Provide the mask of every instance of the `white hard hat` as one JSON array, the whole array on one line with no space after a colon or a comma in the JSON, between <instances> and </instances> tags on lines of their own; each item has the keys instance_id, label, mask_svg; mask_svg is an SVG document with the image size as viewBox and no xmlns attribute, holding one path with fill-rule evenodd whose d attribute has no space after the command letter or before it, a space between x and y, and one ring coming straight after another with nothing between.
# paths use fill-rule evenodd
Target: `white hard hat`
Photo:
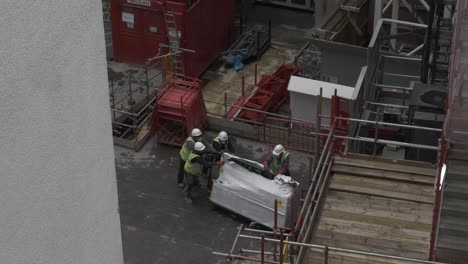
<instances>
[{"instance_id":1,"label":"white hard hat","mask_svg":"<svg viewBox=\"0 0 468 264\"><path fill-rule=\"evenodd\" d=\"M200 142L196 142L194 146L194 150L197 151L203 151L205 149L205 145L204 144Z\"/></svg>"},{"instance_id":2,"label":"white hard hat","mask_svg":"<svg viewBox=\"0 0 468 264\"><path fill-rule=\"evenodd\" d=\"M191 133L192 138L193 137L197 137L202 135L202 131L200 129L196 128L194 128Z\"/></svg>"},{"instance_id":3,"label":"white hard hat","mask_svg":"<svg viewBox=\"0 0 468 264\"><path fill-rule=\"evenodd\" d=\"M284 147L280 144L278 144L278 146L277 144L272 152L273 155L278 156L284 151Z\"/></svg>"},{"instance_id":4,"label":"white hard hat","mask_svg":"<svg viewBox=\"0 0 468 264\"><path fill-rule=\"evenodd\" d=\"M226 141L228 140L228 135L225 131L221 131L219 134L219 136L220 140L225 142Z\"/></svg>"}]
</instances>

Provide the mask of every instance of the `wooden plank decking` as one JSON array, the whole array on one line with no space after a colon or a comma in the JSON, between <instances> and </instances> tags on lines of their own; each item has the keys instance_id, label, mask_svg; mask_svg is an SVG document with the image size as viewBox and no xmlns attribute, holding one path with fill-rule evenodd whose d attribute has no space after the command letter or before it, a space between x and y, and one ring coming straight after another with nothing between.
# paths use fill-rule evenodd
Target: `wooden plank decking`
<instances>
[{"instance_id":1,"label":"wooden plank decking","mask_svg":"<svg viewBox=\"0 0 468 264\"><path fill-rule=\"evenodd\" d=\"M310 243L363 251L426 260L428 256L434 197L434 183L436 171L434 167L428 164L407 162L398 162L382 159L374 159L363 156L335 157L334 163L326 197L322 200L319 217L311 237ZM355 254L329 251L328 263L410 263L408 262L366 256ZM303 263L323 263L324 256L322 251L308 249Z\"/></svg>"}]
</instances>

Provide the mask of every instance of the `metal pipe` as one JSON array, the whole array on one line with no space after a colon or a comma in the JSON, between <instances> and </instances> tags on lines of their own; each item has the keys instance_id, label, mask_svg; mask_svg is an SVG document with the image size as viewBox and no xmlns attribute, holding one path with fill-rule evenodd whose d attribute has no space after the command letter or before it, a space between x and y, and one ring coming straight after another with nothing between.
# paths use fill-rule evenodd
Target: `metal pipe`
<instances>
[{"instance_id":1,"label":"metal pipe","mask_svg":"<svg viewBox=\"0 0 468 264\"><path fill-rule=\"evenodd\" d=\"M121 123L116 121L112 121L113 124L115 124L126 127L131 128L137 129L136 128L138 127L134 125L132 125L134 126L123 123Z\"/></svg>"},{"instance_id":2,"label":"metal pipe","mask_svg":"<svg viewBox=\"0 0 468 264\"><path fill-rule=\"evenodd\" d=\"M283 231L281 228L280 233L280 241L279 252L280 250L279 255L279 263L282 264L283 264L283 250L284 244L283 235Z\"/></svg>"},{"instance_id":3,"label":"metal pipe","mask_svg":"<svg viewBox=\"0 0 468 264\"><path fill-rule=\"evenodd\" d=\"M328 253L329 251L328 246L325 246L324 253L324 264L328 264Z\"/></svg>"},{"instance_id":4,"label":"metal pipe","mask_svg":"<svg viewBox=\"0 0 468 264\"><path fill-rule=\"evenodd\" d=\"M232 259L242 260L246 260L258 262L261 262L262 260L257 258L245 256L237 255L233 255L225 253L219 252L212 252L212 254L220 256L223 256ZM279 264L279 262L275 261L265 260L264 259L262 263L271 264Z\"/></svg>"},{"instance_id":5,"label":"metal pipe","mask_svg":"<svg viewBox=\"0 0 468 264\"><path fill-rule=\"evenodd\" d=\"M242 96L246 95L245 94L245 78L246 77L242 76Z\"/></svg>"},{"instance_id":6,"label":"metal pipe","mask_svg":"<svg viewBox=\"0 0 468 264\"><path fill-rule=\"evenodd\" d=\"M400 74L388 73L384 73L384 75L388 76L392 76L401 77L410 78L419 79L419 76L415 75L406 75Z\"/></svg>"},{"instance_id":7,"label":"metal pipe","mask_svg":"<svg viewBox=\"0 0 468 264\"><path fill-rule=\"evenodd\" d=\"M400 0L394 0L392 4L392 19L394 20L398 20L399 16L400 2ZM394 23L391 23L390 27L390 35L394 34L396 35L398 31L398 24ZM396 52L397 48L397 39L394 38L389 41L394 52Z\"/></svg>"},{"instance_id":8,"label":"metal pipe","mask_svg":"<svg viewBox=\"0 0 468 264\"><path fill-rule=\"evenodd\" d=\"M399 260L418 263L429 264L445 264L441 262L426 261L418 259L414 259L410 258L395 256L383 254L368 252L342 248L334 247L328 247L329 251L334 251L355 254L369 256L380 257L390 259ZM288 241L284 241L285 244L305 247L312 248L321 249L325 249L326 246L299 242ZM240 235L241 238L244 238L256 240L260 240L263 238L252 236L244 235ZM281 242L277 239L264 238L264 240L270 242L278 243ZM220 253L224 255L228 255L229 254ZM213 252L214 254L219 252Z\"/></svg>"},{"instance_id":9,"label":"metal pipe","mask_svg":"<svg viewBox=\"0 0 468 264\"><path fill-rule=\"evenodd\" d=\"M423 49L424 45L424 43L420 45L413 50L406 54L406 56L411 56L413 55L420 50Z\"/></svg>"},{"instance_id":10,"label":"metal pipe","mask_svg":"<svg viewBox=\"0 0 468 264\"><path fill-rule=\"evenodd\" d=\"M439 147L426 145L417 144L402 142L386 140L378 139L376 143L381 144L391 144L400 146L405 147L410 147L415 148L432 150L437 151ZM371 138L363 137L356 138L344 136L334 136L337 138L342 139L359 141L373 143L375 139Z\"/></svg>"},{"instance_id":11,"label":"metal pipe","mask_svg":"<svg viewBox=\"0 0 468 264\"><path fill-rule=\"evenodd\" d=\"M227 107L227 92L225 91L224 97L224 101L225 115L224 117L227 118L227 112L228 114Z\"/></svg>"},{"instance_id":12,"label":"metal pipe","mask_svg":"<svg viewBox=\"0 0 468 264\"><path fill-rule=\"evenodd\" d=\"M302 218L305 211L306 205L309 199L312 192L313 183L310 187L309 186L309 188L305 198L304 201L305 201L304 204L301 209L296 225L295 230L298 230L301 223ZM331 128L325 144L324 149L325 149L329 146L332 132L334 130L336 123L337 122L333 122L333 124ZM317 164L321 164L321 163L323 160L324 156L324 152L321 153L320 158ZM316 178L318 175L318 166L315 170L314 174L313 181L314 182Z\"/></svg>"},{"instance_id":13,"label":"metal pipe","mask_svg":"<svg viewBox=\"0 0 468 264\"><path fill-rule=\"evenodd\" d=\"M310 201L306 214L306 218L305 216L304 221L300 229L299 235L303 234L308 219L313 206L315 197L318 191L323 178L323 174L326 167L325 165L329 162L329 159L331 155L331 151L329 147L328 148L324 148L324 152L328 153L323 164L321 168L320 174L319 174L316 186L315 185L314 191L311 197L310 196ZM330 137L333 137L333 133L334 129L330 131ZM333 143L329 145L331 146L335 145Z\"/></svg>"},{"instance_id":14,"label":"metal pipe","mask_svg":"<svg viewBox=\"0 0 468 264\"><path fill-rule=\"evenodd\" d=\"M430 6L423 0L419 0L419 1L424 7L428 12L430 10Z\"/></svg>"},{"instance_id":15,"label":"metal pipe","mask_svg":"<svg viewBox=\"0 0 468 264\"><path fill-rule=\"evenodd\" d=\"M378 119L380 115L380 111L378 111L377 114L375 124L374 138L373 151L373 156L376 156L377 145L378 135Z\"/></svg>"},{"instance_id":16,"label":"metal pipe","mask_svg":"<svg viewBox=\"0 0 468 264\"><path fill-rule=\"evenodd\" d=\"M244 225L242 224L241 224L238 231L232 246L230 252L230 254L233 254L235 248L238 240L239 236L244 229Z\"/></svg>"},{"instance_id":17,"label":"metal pipe","mask_svg":"<svg viewBox=\"0 0 468 264\"><path fill-rule=\"evenodd\" d=\"M369 104L382 106L386 106L396 108L403 108L407 109L409 107L407 106L398 105L392 104L380 103L374 102L370 102L368 101L365 103Z\"/></svg>"},{"instance_id":18,"label":"metal pipe","mask_svg":"<svg viewBox=\"0 0 468 264\"><path fill-rule=\"evenodd\" d=\"M304 239L302 240L306 241L309 239L309 235L310 235L314 228L314 222L316 218L318 211L318 206L315 206L311 214L309 222L306 230L304 235ZM324 190L326 185L326 181L327 181L330 174L331 169L332 165L332 162L329 162L327 168L326 175L325 173L325 178L322 183L320 188L320 192L318 195L317 200L317 204L320 204L321 201L323 196ZM304 249L302 248L301 247L297 256L297 261L299 264L301 260L302 262L302 258L304 253ZM335 143L334 139L331 145L330 144L330 149L332 149Z\"/></svg>"},{"instance_id":19,"label":"metal pipe","mask_svg":"<svg viewBox=\"0 0 468 264\"><path fill-rule=\"evenodd\" d=\"M375 86L381 88L395 89L400 90L409 91L413 91L413 88L400 86L392 85L382 84L374 83Z\"/></svg>"},{"instance_id":20,"label":"metal pipe","mask_svg":"<svg viewBox=\"0 0 468 264\"><path fill-rule=\"evenodd\" d=\"M392 4L393 0L389 0L391 1L388 1L384 8L383 7L382 14L384 14Z\"/></svg>"},{"instance_id":21,"label":"metal pipe","mask_svg":"<svg viewBox=\"0 0 468 264\"><path fill-rule=\"evenodd\" d=\"M257 250L244 249L240 249L241 252L252 253L257 254L261 254L261 251ZM264 252L265 255L274 255L274 253L272 252Z\"/></svg>"},{"instance_id":22,"label":"metal pipe","mask_svg":"<svg viewBox=\"0 0 468 264\"><path fill-rule=\"evenodd\" d=\"M374 11L373 28L374 32L376 32L375 30L377 29L378 21L381 19L384 12L382 9L382 1L384 0L376 0L374 6Z\"/></svg>"},{"instance_id":23,"label":"metal pipe","mask_svg":"<svg viewBox=\"0 0 468 264\"><path fill-rule=\"evenodd\" d=\"M314 160L315 160L314 164L314 168L316 169L318 162L317 158L316 158L318 154L320 151L320 137L317 135L320 133L321 127L321 119L322 105L323 89L321 86L320 89L317 105L316 127L315 149ZM312 182L312 179L310 179L310 182Z\"/></svg>"},{"instance_id":24,"label":"metal pipe","mask_svg":"<svg viewBox=\"0 0 468 264\"><path fill-rule=\"evenodd\" d=\"M276 230L278 225L277 226L278 216L278 201L276 198L274 201L274 230Z\"/></svg>"},{"instance_id":25,"label":"metal pipe","mask_svg":"<svg viewBox=\"0 0 468 264\"><path fill-rule=\"evenodd\" d=\"M247 232L261 233L265 234L274 235L275 233L275 232L263 230L253 229L247 228L242 229ZM292 236L289 234L282 234L287 237Z\"/></svg>"},{"instance_id":26,"label":"metal pipe","mask_svg":"<svg viewBox=\"0 0 468 264\"><path fill-rule=\"evenodd\" d=\"M254 86L258 85L257 84L257 69L258 71L257 67L258 69L258 64L255 64L254 71Z\"/></svg>"},{"instance_id":27,"label":"metal pipe","mask_svg":"<svg viewBox=\"0 0 468 264\"><path fill-rule=\"evenodd\" d=\"M382 126L389 126L405 128L416 129L431 131L437 132L441 132L443 130L442 129L426 127L416 126L400 124L390 123L377 121L364 120L360 119L348 118L340 117L336 117L336 119L346 120L354 122L364 123L371 124L375 124L375 123Z\"/></svg>"},{"instance_id":28,"label":"metal pipe","mask_svg":"<svg viewBox=\"0 0 468 264\"><path fill-rule=\"evenodd\" d=\"M264 250L265 238L263 234L261 236L261 262L262 264L265 263L264 256L264 252L265 252Z\"/></svg>"},{"instance_id":29,"label":"metal pipe","mask_svg":"<svg viewBox=\"0 0 468 264\"><path fill-rule=\"evenodd\" d=\"M382 57L386 59L394 59L405 60L416 61L420 61L423 59L419 58L403 56L398 56L394 55L396 56L390 55L383 55Z\"/></svg>"},{"instance_id":30,"label":"metal pipe","mask_svg":"<svg viewBox=\"0 0 468 264\"><path fill-rule=\"evenodd\" d=\"M416 23L405 21L392 19L384 18L383 17L382 21L388 23L393 23L397 24L410 26L415 27L424 28L425 30L428 26L425 24Z\"/></svg>"}]
</instances>

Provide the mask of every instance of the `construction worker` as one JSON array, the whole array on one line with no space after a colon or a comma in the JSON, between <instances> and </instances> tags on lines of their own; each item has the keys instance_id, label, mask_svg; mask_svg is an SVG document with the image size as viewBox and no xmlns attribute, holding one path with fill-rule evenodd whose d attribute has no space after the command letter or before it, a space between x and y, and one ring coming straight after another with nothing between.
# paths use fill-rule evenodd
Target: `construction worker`
<instances>
[{"instance_id":1,"label":"construction worker","mask_svg":"<svg viewBox=\"0 0 468 264\"><path fill-rule=\"evenodd\" d=\"M188 202L192 202L191 189L195 186L199 185L199 178L202 174L203 167L211 167L215 165L221 166L225 163L223 161L213 162L209 162L205 160L202 156L206 148L204 144L200 142L196 142L194 145L194 150L190 153L186 162L184 166L185 178L185 190L184 188L185 195L185 200Z\"/></svg>"},{"instance_id":2,"label":"construction worker","mask_svg":"<svg viewBox=\"0 0 468 264\"><path fill-rule=\"evenodd\" d=\"M280 174L288 176L290 175L289 168L289 153L283 149L285 148L280 144L279 144L275 146L275 147L271 153L271 154L267 156L263 163L264 167L265 172L266 171L270 170L276 175Z\"/></svg>"},{"instance_id":3,"label":"construction worker","mask_svg":"<svg viewBox=\"0 0 468 264\"><path fill-rule=\"evenodd\" d=\"M215 150L219 152L224 151L222 152L234 153L234 149L232 145L230 139L229 141L228 135L225 131L221 131L218 135L218 136L214 138L212 142L212 146L214 149Z\"/></svg>"},{"instance_id":4,"label":"construction worker","mask_svg":"<svg viewBox=\"0 0 468 264\"><path fill-rule=\"evenodd\" d=\"M202 132L199 128L194 128L191 133L191 135L187 138L182 147L179 153L180 155L179 170L178 172L177 183L179 187L183 188L184 186L183 179L184 181L184 167L187 160L190 154L194 149L194 146L196 142L201 142L202 140Z\"/></svg>"}]
</instances>

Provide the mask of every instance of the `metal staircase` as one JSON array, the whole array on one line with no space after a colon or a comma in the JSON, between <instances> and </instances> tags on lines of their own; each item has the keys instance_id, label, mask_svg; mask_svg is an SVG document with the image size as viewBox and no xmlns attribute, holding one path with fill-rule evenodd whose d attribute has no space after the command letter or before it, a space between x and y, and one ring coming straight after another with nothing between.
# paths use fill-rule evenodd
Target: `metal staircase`
<instances>
[{"instance_id":1,"label":"metal staircase","mask_svg":"<svg viewBox=\"0 0 468 264\"><path fill-rule=\"evenodd\" d=\"M434 22L431 35L433 36L432 42L432 56L430 65L431 69L431 83L435 83L445 85L448 83L448 69L452 43L453 27L452 21L453 15L452 11L448 17L444 17L444 10L448 8L453 11L453 1L443 0L438 3L435 7Z\"/></svg>"},{"instance_id":2,"label":"metal staircase","mask_svg":"<svg viewBox=\"0 0 468 264\"><path fill-rule=\"evenodd\" d=\"M468 163L459 161L448 161L447 167L441 212L439 225L437 247L437 259L451 263L465 263L468 259Z\"/></svg>"},{"instance_id":3,"label":"metal staircase","mask_svg":"<svg viewBox=\"0 0 468 264\"><path fill-rule=\"evenodd\" d=\"M437 260L449 263L467 263L468 259L468 103L468 1L460 0L456 2L457 6L453 20L453 37L451 41L451 48L450 69L448 81L449 95L447 99L447 112L444 127L444 140L450 144L450 148L447 154L445 181L442 186L442 194L435 254ZM445 1L454 4L455 1Z\"/></svg>"}]
</instances>

